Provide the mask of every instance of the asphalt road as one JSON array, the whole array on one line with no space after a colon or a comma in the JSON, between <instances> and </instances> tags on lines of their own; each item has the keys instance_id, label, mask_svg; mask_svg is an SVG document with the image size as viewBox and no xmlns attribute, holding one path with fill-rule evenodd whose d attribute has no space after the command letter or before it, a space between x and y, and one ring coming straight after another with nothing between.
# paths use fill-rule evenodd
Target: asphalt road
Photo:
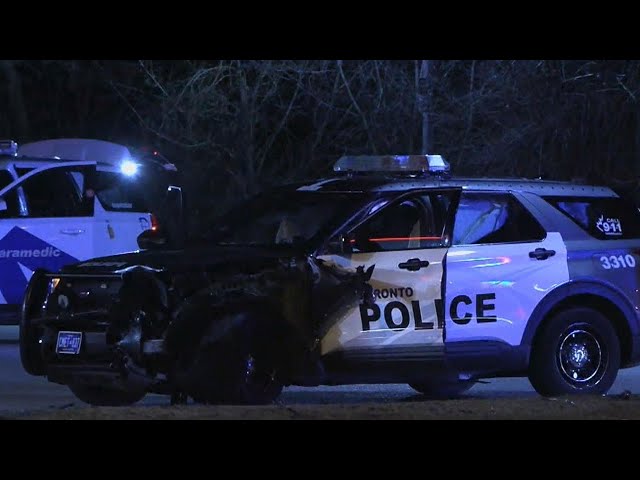
<instances>
[{"instance_id":1,"label":"asphalt road","mask_svg":"<svg viewBox=\"0 0 640 480\"><path fill-rule=\"evenodd\" d=\"M5 412L17 413L50 408L55 409L84 405L75 398L66 387L50 383L41 377L33 377L26 374L21 367L17 345L8 343L0 344L0 413ZM349 404L370 402L381 403L396 401L420 400L422 397L406 385L397 385L358 385L308 388L292 387L286 389L278 400L285 404ZM474 386L465 396L469 398L514 397L523 398L537 396L527 379L509 378L491 380ZM635 394L640 393L640 367L621 371L610 393L615 394L627 390ZM158 395L148 395L141 403L145 405L169 405L169 397Z\"/></svg>"}]
</instances>

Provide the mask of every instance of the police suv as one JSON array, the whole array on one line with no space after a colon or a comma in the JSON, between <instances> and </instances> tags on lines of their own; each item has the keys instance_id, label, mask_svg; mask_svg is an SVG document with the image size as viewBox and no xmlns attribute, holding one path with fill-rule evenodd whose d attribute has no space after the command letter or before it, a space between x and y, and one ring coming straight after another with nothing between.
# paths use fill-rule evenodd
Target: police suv
<instances>
[{"instance_id":1,"label":"police suv","mask_svg":"<svg viewBox=\"0 0 640 480\"><path fill-rule=\"evenodd\" d=\"M155 227L151 210L154 204L147 184L158 180L154 171L176 170L174 166L153 154L135 155L128 147L104 141L85 139L55 139L19 145L12 141L0 141L0 324L17 324L19 310L28 281L34 270L42 267L54 272L67 264L94 257L137 250L136 237L143 231Z\"/></svg>"},{"instance_id":2,"label":"police suv","mask_svg":"<svg viewBox=\"0 0 640 480\"><path fill-rule=\"evenodd\" d=\"M38 271L29 284L21 322L21 357L25 371L68 386L81 399L92 404L113 405L133 403L149 392L171 394L176 401L189 397L202 402L262 403L274 400L284 385L405 382L428 396L453 396L470 388L480 378L527 375L535 389L542 395L607 393L620 369L640 363L640 214L609 188L539 180L454 178L441 156L345 156L336 163L334 177L279 188L250 199L212 225L208 237L181 250L162 249L162 230L142 234L138 241L143 251L80 262L56 272Z\"/></svg>"}]
</instances>

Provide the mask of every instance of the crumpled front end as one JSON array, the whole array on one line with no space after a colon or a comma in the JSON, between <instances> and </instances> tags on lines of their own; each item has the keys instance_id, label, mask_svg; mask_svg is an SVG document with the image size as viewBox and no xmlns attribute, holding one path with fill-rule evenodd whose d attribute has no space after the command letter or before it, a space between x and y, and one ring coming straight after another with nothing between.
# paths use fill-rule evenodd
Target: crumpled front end
<instances>
[{"instance_id":1,"label":"crumpled front end","mask_svg":"<svg viewBox=\"0 0 640 480\"><path fill-rule=\"evenodd\" d=\"M55 274L39 271L31 279L24 302L20 330L20 345L22 362L26 371L35 375L46 375L50 381L63 384L82 383L128 389L135 387L144 390L158 380L145 369L145 357L153 353L157 343L143 335L151 321L149 317L161 315L161 308L154 307L150 312L144 310L142 304L150 294L140 291L137 300L126 290L125 274Z\"/></svg>"},{"instance_id":2,"label":"crumpled front end","mask_svg":"<svg viewBox=\"0 0 640 480\"><path fill-rule=\"evenodd\" d=\"M336 311L371 298L371 288L367 283L372 270L346 270L310 256L299 255L295 257L265 259L176 272L131 265L122 270L95 273L90 270L56 274L40 271L33 275L25 299L21 324L21 356L25 370L31 374L47 376L50 381L63 384L86 384L125 390L150 391L160 393L188 392L191 386L209 382L207 371L194 377L192 365L200 352L214 350L224 343L231 330L241 328L237 321L253 322L253 331L278 343L279 373L284 383L321 383L323 379L319 361L319 341L328 319L336 317Z\"/></svg>"}]
</instances>

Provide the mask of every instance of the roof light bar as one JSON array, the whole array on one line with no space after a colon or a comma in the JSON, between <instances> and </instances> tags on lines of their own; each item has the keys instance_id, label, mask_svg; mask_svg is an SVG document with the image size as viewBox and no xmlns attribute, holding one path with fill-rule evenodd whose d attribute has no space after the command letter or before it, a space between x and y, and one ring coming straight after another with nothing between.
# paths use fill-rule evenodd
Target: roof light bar
<instances>
[{"instance_id":1,"label":"roof light bar","mask_svg":"<svg viewBox=\"0 0 640 480\"><path fill-rule=\"evenodd\" d=\"M18 146L16 142L12 140L0 140L0 155L7 155L16 156L17 154Z\"/></svg>"},{"instance_id":2,"label":"roof light bar","mask_svg":"<svg viewBox=\"0 0 640 480\"><path fill-rule=\"evenodd\" d=\"M334 165L334 172L387 172L422 173L426 172L434 174L447 173L451 170L449 164L441 155L389 155L375 156L366 155L362 156L342 156Z\"/></svg>"}]
</instances>

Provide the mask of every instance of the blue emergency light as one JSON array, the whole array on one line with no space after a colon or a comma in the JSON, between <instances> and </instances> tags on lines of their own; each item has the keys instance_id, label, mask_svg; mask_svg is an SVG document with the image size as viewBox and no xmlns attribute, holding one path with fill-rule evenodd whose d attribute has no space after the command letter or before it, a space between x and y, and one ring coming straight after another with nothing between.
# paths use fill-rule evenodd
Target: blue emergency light
<instances>
[{"instance_id":1,"label":"blue emergency light","mask_svg":"<svg viewBox=\"0 0 640 480\"><path fill-rule=\"evenodd\" d=\"M0 155L17 156L18 145L15 141L11 140L0 140Z\"/></svg>"},{"instance_id":2,"label":"blue emergency light","mask_svg":"<svg viewBox=\"0 0 640 480\"><path fill-rule=\"evenodd\" d=\"M130 160L124 160L120 165L120 169L123 174L130 177L134 176L138 173L139 165L136 163Z\"/></svg>"}]
</instances>

